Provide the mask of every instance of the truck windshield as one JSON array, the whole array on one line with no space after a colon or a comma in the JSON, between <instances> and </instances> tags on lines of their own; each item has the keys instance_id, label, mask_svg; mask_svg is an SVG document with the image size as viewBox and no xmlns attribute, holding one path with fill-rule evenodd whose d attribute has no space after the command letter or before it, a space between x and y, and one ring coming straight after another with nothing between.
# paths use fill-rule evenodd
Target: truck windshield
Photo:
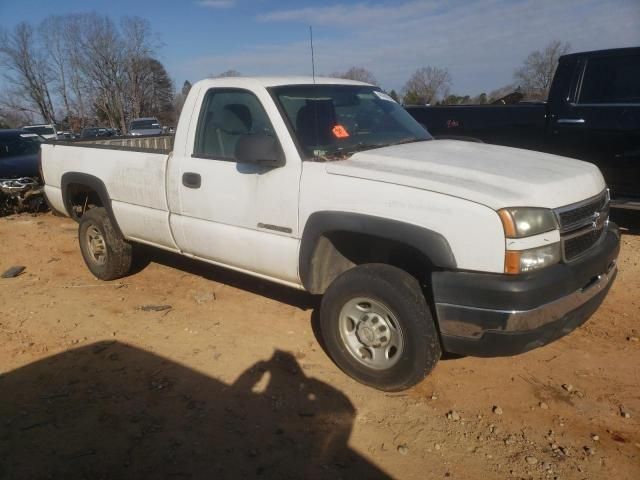
<instances>
[{"instance_id":1,"label":"truck windshield","mask_svg":"<svg viewBox=\"0 0 640 480\"><path fill-rule=\"evenodd\" d=\"M0 135L0 158L4 158L25 155L37 154L40 149L40 145L43 141L42 137L32 133L25 133L23 134L18 133L14 134L8 134Z\"/></svg>"},{"instance_id":2,"label":"truck windshield","mask_svg":"<svg viewBox=\"0 0 640 480\"><path fill-rule=\"evenodd\" d=\"M23 129L34 133L40 135L45 135L56 134L56 132L54 128L49 126L25 126Z\"/></svg>"},{"instance_id":3,"label":"truck windshield","mask_svg":"<svg viewBox=\"0 0 640 480\"><path fill-rule=\"evenodd\" d=\"M335 160L345 158L358 151L383 147L396 144L432 140L431 135L398 104L389 96L375 87L352 85L296 85L276 87L271 90L307 157L322 160Z\"/></svg>"}]
</instances>

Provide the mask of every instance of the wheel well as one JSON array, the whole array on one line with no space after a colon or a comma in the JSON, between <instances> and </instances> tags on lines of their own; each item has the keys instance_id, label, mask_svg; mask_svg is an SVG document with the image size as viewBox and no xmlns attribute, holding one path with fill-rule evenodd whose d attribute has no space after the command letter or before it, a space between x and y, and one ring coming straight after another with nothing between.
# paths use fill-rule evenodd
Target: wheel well
<instances>
[{"instance_id":1,"label":"wheel well","mask_svg":"<svg viewBox=\"0 0 640 480\"><path fill-rule=\"evenodd\" d=\"M71 183L67 185L66 198L66 205L69 215L76 220L79 220L86 211L92 208L104 206L102 199L96 190L86 185L78 183Z\"/></svg>"},{"instance_id":2,"label":"wheel well","mask_svg":"<svg viewBox=\"0 0 640 480\"><path fill-rule=\"evenodd\" d=\"M381 237L375 235L343 231L325 232L319 237L312 255L308 290L312 293L319 294L324 293L333 280L342 273L358 265L369 263L382 263L398 267L416 278L422 285L426 278L426 273L433 270L434 266L427 256L415 248L402 242Z\"/></svg>"}]
</instances>

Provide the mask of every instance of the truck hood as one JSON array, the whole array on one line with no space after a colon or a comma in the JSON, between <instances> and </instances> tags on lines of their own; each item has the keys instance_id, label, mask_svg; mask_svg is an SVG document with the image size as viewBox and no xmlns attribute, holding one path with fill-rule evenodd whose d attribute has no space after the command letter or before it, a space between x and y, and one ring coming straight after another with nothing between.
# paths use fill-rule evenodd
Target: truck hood
<instances>
[{"instance_id":1,"label":"truck hood","mask_svg":"<svg viewBox=\"0 0 640 480\"><path fill-rule=\"evenodd\" d=\"M506 207L525 206L555 208L577 202L596 195L605 188L605 182L598 168L589 163L553 155L527 150L478 143L450 140L434 140L386 147L357 153L346 160L326 163L326 171L330 174L354 177L394 184L442 193L480 203L497 210Z\"/></svg>"},{"instance_id":2,"label":"truck hood","mask_svg":"<svg viewBox=\"0 0 640 480\"><path fill-rule=\"evenodd\" d=\"M38 171L38 163L39 161L38 154L29 154L27 155L15 156L0 158L0 179L9 179L21 177L35 177L39 176Z\"/></svg>"}]
</instances>

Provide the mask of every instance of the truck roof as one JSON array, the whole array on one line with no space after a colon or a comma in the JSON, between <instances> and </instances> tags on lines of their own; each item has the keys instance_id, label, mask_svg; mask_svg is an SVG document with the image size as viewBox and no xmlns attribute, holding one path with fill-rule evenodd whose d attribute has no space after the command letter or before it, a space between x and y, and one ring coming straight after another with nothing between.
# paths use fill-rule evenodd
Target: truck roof
<instances>
[{"instance_id":1,"label":"truck roof","mask_svg":"<svg viewBox=\"0 0 640 480\"><path fill-rule=\"evenodd\" d=\"M640 53L640 47L627 47L623 48L618 48L601 50L597 50L581 52L577 52L564 55L559 58L574 57L587 57L614 56L634 54Z\"/></svg>"},{"instance_id":2,"label":"truck roof","mask_svg":"<svg viewBox=\"0 0 640 480\"><path fill-rule=\"evenodd\" d=\"M288 85L305 85L322 84L345 85L356 85L371 86L370 84L358 81L329 77L318 77L304 76L284 76L280 77L228 77L204 79L197 82L196 85L200 85L206 87L241 87L270 87Z\"/></svg>"}]
</instances>

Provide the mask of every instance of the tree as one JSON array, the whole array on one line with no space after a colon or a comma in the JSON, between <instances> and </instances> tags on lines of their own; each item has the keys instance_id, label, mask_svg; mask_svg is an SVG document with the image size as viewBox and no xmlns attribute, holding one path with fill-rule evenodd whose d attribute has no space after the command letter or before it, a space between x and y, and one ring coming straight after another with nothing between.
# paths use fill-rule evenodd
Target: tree
<instances>
[{"instance_id":1,"label":"tree","mask_svg":"<svg viewBox=\"0 0 640 480\"><path fill-rule=\"evenodd\" d=\"M38 47L34 33L33 27L23 22L15 26L11 33L4 30L0 32L0 62L10 73L5 74L5 80L14 86L11 93L29 105L33 111L37 111L47 123L55 123L55 114L50 92L51 76L51 71L46 53Z\"/></svg>"},{"instance_id":2,"label":"tree","mask_svg":"<svg viewBox=\"0 0 640 480\"><path fill-rule=\"evenodd\" d=\"M429 104L434 103L439 99L447 96L452 82L451 76L447 69L445 69L430 66L417 69L406 83L404 87L404 104Z\"/></svg>"},{"instance_id":3,"label":"tree","mask_svg":"<svg viewBox=\"0 0 640 480\"><path fill-rule=\"evenodd\" d=\"M150 58L153 53L153 48L149 40L151 33L149 21L136 17L124 17L120 23L121 35L125 46L124 59L126 63L125 74L127 78L126 86L127 110L131 118L138 118L143 116L144 103L149 100L143 97L148 94L153 78L153 66Z\"/></svg>"},{"instance_id":4,"label":"tree","mask_svg":"<svg viewBox=\"0 0 640 480\"><path fill-rule=\"evenodd\" d=\"M8 112L14 111L13 118L40 117L39 121L54 122L58 117L66 128L79 129L98 121L112 127L119 127L124 133L131 118L147 115L174 122L174 87L164 67L155 57L156 47L148 21L135 17L125 17L116 22L109 17L94 13L46 17L37 29L27 23L19 24L10 31L0 29L0 67L4 67L4 76L10 86L0 93L0 106L4 111L3 118L8 118Z\"/></svg>"},{"instance_id":5,"label":"tree","mask_svg":"<svg viewBox=\"0 0 640 480\"><path fill-rule=\"evenodd\" d=\"M232 69L224 71L218 74L213 74L209 76L212 78L216 78L235 77L241 77L242 75L241 73L233 69Z\"/></svg>"},{"instance_id":6,"label":"tree","mask_svg":"<svg viewBox=\"0 0 640 480\"><path fill-rule=\"evenodd\" d=\"M393 88L389 93L389 96L395 100L397 102L399 102L399 97L397 93Z\"/></svg>"},{"instance_id":7,"label":"tree","mask_svg":"<svg viewBox=\"0 0 640 480\"><path fill-rule=\"evenodd\" d=\"M340 72L336 72L330 75L332 77L352 80L359 81L375 85L377 85L377 81L373 73L363 67L353 66L346 71L341 73Z\"/></svg>"},{"instance_id":8,"label":"tree","mask_svg":"<svg viewBox=\"0 0 640 480\"><path fill-rule=\"evenodd\" d=\"M163 123L175 123L175 118L173 104L174 88L173 83L170 78L163 65L157 60L152 57L141 60L142 65L141 70L146 72L145 76L146 80L144 88L141 95L140 116L156 116Z\"/></svg>"},{"instance_id":9,"label":"tree","mask_svg":"<svg viewBox=\"0 0 640 480\"><path fill-rule=\"evenodd\" d=\"M557 66L559 57L568 53L571 47L569 43L563 43L559 40L555 40L550 43L542 50L537 50L529 54L522 66L514 72L514 78L520 85L526 98L534 100L546 100L548 96L549 91Z\"/></svg>"},{"instance_id":10,"label":"tree","mask_svg":"<svg viewBox=\"0 0 640 480\"><path fill-rule=\"evenodd\" d=\"M188 94L192 86L191 82L186 79L180 92L177 92L174 98L174 109L176 117L180 115Z\"/></svg>"},{"instance_id":11,"label":"tree","mask_svg":"<svg viewBox=\"0 0 640 480\"><path fill-rule=\"evenodd\" d=\"M462 96L453 94L445 97L440 103L444 105L464 105L473 103L469 95Z\"/></svg>"},{"instance_id":12,"label":"tree","mask_svg":"<svg viewBox=\"0 0 640 480\"><path fill-rule=\"evenodd\" d=\"M0 128L20 128L26 125L33 123L33 117L31 113L22 109L16 108L0 108Z\"/></svg>"},{"instance_id":13,"label":"tree","mask_svg":"<svg viewBox=\"0 0 640 480\"><path fill-rule=\"evenodd\" d=\"M186 97L190 91L192 86L191 82L187 80L185 80L181 91L182 95Z\"/></svg>"},{"instance_id":14,"label":"tree","mask_svg":"<svg viewBox=\"0 0 640 480\"><path fill-rule=\"evenodd\" d=\"M64 38L68 78L68 91L71 114L67 119L70 129L75 130L79 130L85 127L94 120L95 115L90 108L92 92L91 87L81 68L81 62L82 56L77 47L81 39L83 30L85 27L85 15L65 15L64 30Z\"/></svg>"},{"instance_id":15,"label":"tree","mask_svg":"<svg viewBox=\"0 0 640 480\"><path fill-rule=\"evenodd\" d=\"M68 119L72 116L68 88L68 63L67 56L69 51L65 36L66 21L65 17L59 16L49 16L40 24L39 31L43 46L46 46L52 70L52 83L55 87L63 102L65 118Z\"/></svg>"},{"instance_id":16,"label":"tree","mask_svg":"<svg viewBox=\"0 0 640 480\"><path fill-rule=\"evenodd\" d=\"M95 14L90 14L82 17L82 24L79 31L78 46L79 54L78 58L79 66L87 82L97 118L107 122L113 128L117 127L126 132L126 118L127 104L125 95L128 78L127 73L127 49L114 22L108 17Z\"/></svg>"}]
</instances>

